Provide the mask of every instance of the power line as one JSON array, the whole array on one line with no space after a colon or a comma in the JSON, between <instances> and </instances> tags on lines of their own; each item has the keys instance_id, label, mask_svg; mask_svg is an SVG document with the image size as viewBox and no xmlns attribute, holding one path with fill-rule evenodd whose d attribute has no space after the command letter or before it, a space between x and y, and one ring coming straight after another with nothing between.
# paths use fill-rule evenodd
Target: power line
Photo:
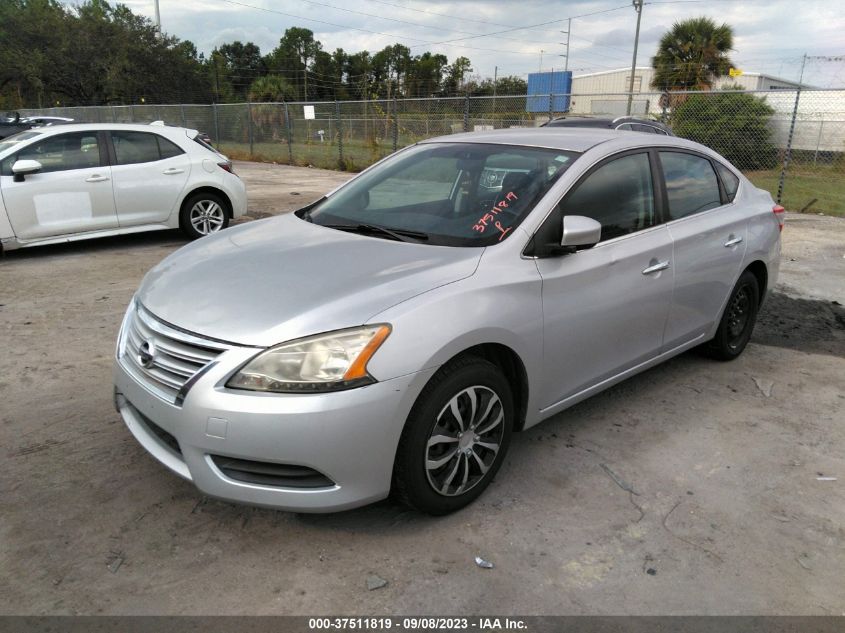
<instances>
[{"instance_id":1,"label":"power line","mask_svg":"<svg viewBox=\"0 0 845 633\"><path fill-rule=\"evenodd\" d=\"M627 9L629 5L625 5L617 7L573 16L565 17L536 24L510 28L505 30L463 38L458 38L436 42L428 42L429 45L435 45L448 44L453 42L464 41L481 37L488 37L516 31L523 30L560 23L566 20L586 17L617 11L623 9Z\"/></svg>"},{"instance_id":2,"label":"power line","mask_svg":"<svg viewBox=\"0 0 845 633\"><path fill-rule=\"evenodd\" d=\"M408 36L404 36L346 25L336 23L298 15L281 11L248 4L234 0L218 0L226 3L290 17L300 20L304 20L336 27L344 29L357 31L389 37L397 41L406 40L413 40L422 43L409 47L414 48L421 46L447 44L450 42L431 42ZM459 44L450 44L452 46L474 50L478 50L504 53L528 55L534 56L535 52L516 51L501 49L492 49L476 47ZM477 37L484 37L488 34L482 35L475 35L464 38L459 38L450 41L459 41L467 39L473 39Z\"/></svg>"},{"instance_id":3,"label":"power line","mask_svg":"<svg viewBox=\"0 0 845 633\"><path fill-rule=\"evenodd\" d=\"M439 31L444 31L442 27L416 22L369 13L327 3L321 2L317 0L301 0L304 2L312 5L324 7L358 15L419 27L431 29ZM474 36L487 36L483 33L463 31L452 28L445 30L460 34ZM516 41L523 42L514 38L501 38L512 41ZM510 25L500 25L504 27Z\"/></svg>"}]
</instances>

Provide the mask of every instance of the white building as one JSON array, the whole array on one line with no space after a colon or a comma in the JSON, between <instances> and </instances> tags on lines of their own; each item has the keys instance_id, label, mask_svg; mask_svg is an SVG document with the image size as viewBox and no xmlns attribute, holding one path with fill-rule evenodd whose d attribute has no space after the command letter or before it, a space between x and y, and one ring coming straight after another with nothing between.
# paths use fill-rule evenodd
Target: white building
<instances>
[{"instance_id":1,"label":"white building","mask_svg":"<svg viewBox=\"0 0 845 633\"><path fill-rule=\"evenodd\" d=\"M573 77L572 85L571 114L596 114L621 115L626 114L631 72L629 68L587 74ZM660 113L659 98L660 92L650 87L654 74L654 68L641 66L635 69L633 90L635 94L632 104L632 114ZM726 85L736 84L748 91L765 90L796 90L798 83L759 73L745 73L737 77L724 77L716 80L713 88L718 89Z\"/></svg>"}]
</instances>

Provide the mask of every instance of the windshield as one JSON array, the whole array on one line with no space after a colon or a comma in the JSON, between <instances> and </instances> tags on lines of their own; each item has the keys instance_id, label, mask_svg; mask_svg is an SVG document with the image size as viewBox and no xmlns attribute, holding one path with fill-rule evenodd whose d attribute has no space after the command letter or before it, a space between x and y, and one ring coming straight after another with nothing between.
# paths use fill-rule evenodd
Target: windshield
<instances>
[{"instance_id":1,"label":"windshield","mask_svg":"<svg viewBox=\"0 0 845 633\"><path fill-rule=\"evenodd\" d=\"M432 143L419 145L396 156L356 179L314 207L298 215L317 224L336 228L387 229L399 235L404 234L429 244L456 246L486 246L505 240L579 154L559 150L503 145L467 143ZM369 231L372 236L391 238L389 233Z\"/></svg>"},{"instance_id":2,"label":"windshield","mask_svg":"<svg viewBox=\"0 0 845 633\"><path fill-rule=\"evenodd\" d=\"M27 131L23 131L18 133L17 133L0 140L0 154L13 147L19 143L40 136L41 132Z\"/></svg>"}]
</instances>

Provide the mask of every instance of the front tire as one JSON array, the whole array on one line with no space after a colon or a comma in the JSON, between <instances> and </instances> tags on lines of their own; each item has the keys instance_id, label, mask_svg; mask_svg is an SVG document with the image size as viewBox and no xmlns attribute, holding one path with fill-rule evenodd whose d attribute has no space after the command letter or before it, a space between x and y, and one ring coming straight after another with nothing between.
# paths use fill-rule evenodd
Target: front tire
<instances>
[{"instance_id":1,"label":"front tire","mask_svg":"<svg viewBox=\"0 0 845 633\"><path fill-rule=\"evenodd\" d=\"M706 351L712 357L719 360L728 361L733 360L741 355L751 337L758 312L760 291L758 281L754 274L746 270L740 277L732 291L715 336L707 346Z\"/></svg>"},{"instance_id":2,"label":"front tire","mask_svg":"<svg viewBox=\"0 0 845 633\"><path fill-rule=\"evenodd\" d=\"M394 490L401 501L423 512L434 515L443 515L464 507L476 499L490 483L501 465L510 442L514 416L513 398L506 378L494 364L478 357L466 357L451 362L439 370L424 389L411 411L399 443L394 470Z\"/></svg>"},{"instance_id":3,"label":"front tire","mask_svg":"<svg viewBox=\"0 0 845 633\"><path fill-rule=\"evenodd\" d=\"M180 226L184 233L191 239L195 239L221 231L228 226L230 216L228 204L221 196L208 192L200 192L187 198L183 204L180 214Z\"/></svg>"}]
</instances>

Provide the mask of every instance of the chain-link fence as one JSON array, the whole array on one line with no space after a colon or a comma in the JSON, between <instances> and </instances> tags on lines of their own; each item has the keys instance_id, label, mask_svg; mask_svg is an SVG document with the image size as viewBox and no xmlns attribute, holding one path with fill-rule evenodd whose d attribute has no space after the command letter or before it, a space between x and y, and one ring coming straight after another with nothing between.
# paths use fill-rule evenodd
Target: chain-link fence
<instances>
[{"instance_id":1,"label":"chain-link fence","mask_svg":"<svg viewBox=\"0 0 845 633\"><path fill-rule=\"evenodd\" d=\"M780 90L772 91L725 91L677 93L593 94L469 97L297 103L268 103L101 106L28 110L22 113L72 117L79 122L125 122L148 123L155 120L204 131L221 151L234 158L358 171L398 149L426 138L457 133L517 127L536 127L561 114L615 117L631 112L633 116L658 120L670 125L676 135L695 140L715 149L740 169L757 185L768 190L789 209L845 215L845 90Z\"/></svg>"}]
</instances>

